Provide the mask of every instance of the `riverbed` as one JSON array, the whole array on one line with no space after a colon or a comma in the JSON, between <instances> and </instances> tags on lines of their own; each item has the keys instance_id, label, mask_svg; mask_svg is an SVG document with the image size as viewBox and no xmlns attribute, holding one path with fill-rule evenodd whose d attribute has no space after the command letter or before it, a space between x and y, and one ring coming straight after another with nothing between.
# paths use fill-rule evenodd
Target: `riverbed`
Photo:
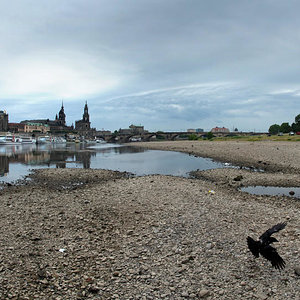
<instances>
[{"instance_id":1,"label":"riverbed","mask_svg":"<svg viewBox=\"0 0 300 300\"><path fill-rule=\"evenodd\" d=\"M0 241L2 246L0 250L0 299L202 299L297 299L300 292L299 273L300 201L292 198L251 195L238 191L238 185L260 180L295 181L299 176L299 155L284 164L275 162L272 154L281 144L268 143L261 145L213 144L204 145L199 140L199 144L187 142L168 143L165 149L204 155L205 147L213 147L213 158L224 162L235 163L245 154L244 163L248 166L258 167L252 162L260 160L269 164L264 172L254 172L247 170L224 169L200 171L198 178L187 178L165 175L132 176L128 173L100 170L66 168L37 170L32 176L32 180L21 186L10 185L0 192ZM275 247L286 262L286 268L281 271L273 269L270 263L262 258L255 259L247 248L246 239L248 235L255 239L273 224L287 221L287 228L275 234L278 241ZM279 149L284 162L294 150L299 150L298 145L288 143ZM158 145L145 144L145 146L162 150L163 144ZM226 149L236 149L226 154L220 154ZM236 181L237 171L243 177ZM283 165L282 170L275 170Z\"/></svg>"}]
</instances>

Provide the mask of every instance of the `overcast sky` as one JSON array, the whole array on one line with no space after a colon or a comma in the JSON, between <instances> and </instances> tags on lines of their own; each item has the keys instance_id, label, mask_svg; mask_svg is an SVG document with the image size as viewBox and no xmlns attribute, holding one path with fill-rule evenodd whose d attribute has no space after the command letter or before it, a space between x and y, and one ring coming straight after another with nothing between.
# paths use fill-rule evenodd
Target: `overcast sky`
<instances>
[{"instance_id":1,"label":"overcast sky","mask_svg":"<svg viewBox=\"0 0 300 300\"><path fill-rule=\"evenodd\" d=\"M300 1L289 0L152 0L0 0L0 108L8 112L10 122L18 122L25 119L47 118L54 119L63 101L68 125L82 118L85 100L88 104L92 128L113 130L127 127L131 124L142 125L150 131L183 131L189 128L202 128L209 131L214 126L234 128L245 131L266 131L272 123L293 122L296 115L300 113Z\"/></svg>"}]
</instances>

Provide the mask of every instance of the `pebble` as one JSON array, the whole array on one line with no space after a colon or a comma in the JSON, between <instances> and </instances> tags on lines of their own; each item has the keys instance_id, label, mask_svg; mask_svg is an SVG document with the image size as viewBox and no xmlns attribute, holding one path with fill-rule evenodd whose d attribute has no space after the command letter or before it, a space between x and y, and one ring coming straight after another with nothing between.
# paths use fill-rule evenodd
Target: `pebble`
<instances>
[{"instance_id":1,"label":"pebble","mask_svg":"<svg viewBox=\"0 0 300 300\"><path fill-rule=\"evenodd\" d=\"M185 298L189 297L189 293L187 291L183 291L181 295L183 297L187 297Z\"/></svg>"},{"instance_id":2,"label":"pebble","mask_svg":"<svg viewBox=\"0 0 300 300\"><path fill-rule=\"evenodd\" d=\"M213 243L207 243L206 246L207 249L211 249L213 247L212 244Z\"/></svg>"},{"instance_id":3,"label":"pebble","mask_svg":"<svg viewBox=\"0 0 300 300\"><path fill-rule=\"evenodd\" d=\"M294 270L296 275L300 276L300 267L295 267L295 269Z\"/></svg>"},{"instance_id":4,"label":"pebble","mask_svg":"<svg viewBox=\"0 0 300 300\"><path fill-rule=\"evenodd\" d=\"M199 292L199 297L202 298L203 298L209 295L209 291L205 289L201 290Z\"/></svg>"}]
</instances>

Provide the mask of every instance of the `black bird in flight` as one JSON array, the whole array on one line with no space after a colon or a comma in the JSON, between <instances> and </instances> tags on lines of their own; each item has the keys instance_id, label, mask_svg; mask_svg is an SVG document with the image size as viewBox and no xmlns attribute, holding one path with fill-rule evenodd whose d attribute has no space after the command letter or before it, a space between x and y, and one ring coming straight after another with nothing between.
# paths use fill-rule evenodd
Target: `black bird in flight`
<instances>
[{"instance_id":1,"label":"black bird in flight","mask_svg":"<svg viewBox=\"0 0 300 300\"><path fill-rule=\"evenodd\" d=\"M276 268L277 269L283 269L285 266L285 262L280 256L277 252L275 248L270 245L274 242L278 242L277 238L271 237L272 234L284 229L287 224L286 222L277 224L270 228L259 237L259 241L254 241L251 237L247 236L247 241L248 247L252 253L256 258L258 258L260 253L264 258L265 258L271 262L272 266Z\"/></svg>"}]
</instances>

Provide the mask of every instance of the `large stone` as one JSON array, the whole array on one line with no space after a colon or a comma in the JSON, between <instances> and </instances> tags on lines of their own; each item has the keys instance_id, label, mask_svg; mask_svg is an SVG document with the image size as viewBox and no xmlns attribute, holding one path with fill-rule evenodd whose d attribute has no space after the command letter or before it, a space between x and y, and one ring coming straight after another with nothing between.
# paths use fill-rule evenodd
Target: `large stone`
<instances>
[{"instance_id":1,"label":"large stone","mask_svg":"<svg viewBox=\"0 0 300 300\"><path fill-rule=\"evenodd\" d=\"M296 275L300 276L300 267L295 267L294 270Z\"/></svg>"},{"instance_id":2,"label":"large stone","mask_svg":"<svg viewBox=\"0 0 300 300\"><path fill-rule=\"evenodd\" d=\"M199 296L200 298L204 298L209 295L209 291L205 289L203 289L199 291Z\"/></svg>"}]
</instances>

